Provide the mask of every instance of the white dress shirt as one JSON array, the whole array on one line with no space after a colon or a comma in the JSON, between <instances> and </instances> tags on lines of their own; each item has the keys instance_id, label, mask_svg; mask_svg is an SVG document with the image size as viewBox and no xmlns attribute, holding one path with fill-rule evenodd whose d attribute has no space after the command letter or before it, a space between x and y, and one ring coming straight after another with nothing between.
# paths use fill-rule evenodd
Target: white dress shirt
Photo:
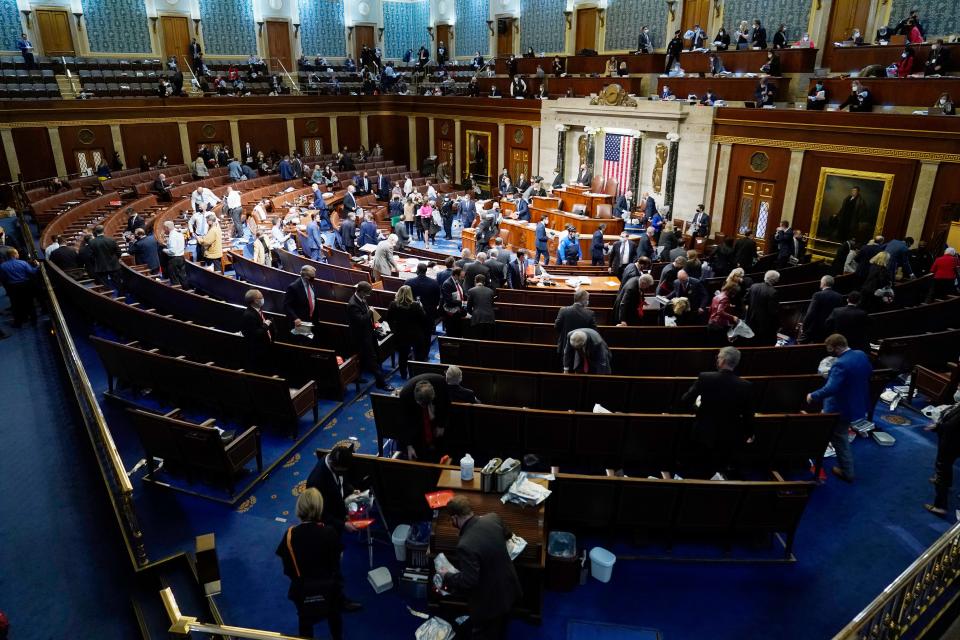
<instances>
[{"instance_id":1,"label":"white dress shirt","mask_svg":"<svg viewBox=\"0 0 960 640\"><path fill-rule=\"evenodd\" d=\"M233 191L227 195L226 200L226 205L228 209L242 208L241 194L237 191Z\"/></svg>"},{"instance_id":2,"label":"white dress shirt","mask_svg":"<svg viewBox=\"0 0 960 640\"><path fill-rule=\"evenodd\" d=\"M184 253L185 243L183 234L179 230L175 229L168 233L166 247L164 251L168 256L175 257L179 256L182 257Z\"/></svg>"}]
</instances>

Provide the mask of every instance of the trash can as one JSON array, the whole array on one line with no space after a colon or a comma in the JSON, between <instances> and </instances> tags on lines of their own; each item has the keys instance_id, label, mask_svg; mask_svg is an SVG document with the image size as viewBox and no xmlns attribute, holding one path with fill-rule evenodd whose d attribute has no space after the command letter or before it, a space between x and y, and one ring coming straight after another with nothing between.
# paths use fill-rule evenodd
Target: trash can
<instances>
[{"instance_id":1,"label":"trash can","mask_svg":"<svg viewBox=\"0 0 960 640\"><path fill-rule=\"evenodd\" d=\"M548 553L546 561L546 587L551 590L560 591L571 591L576 587L579 581L580 560L577 554L576 536L570 532L555 531L549 533L548 542Z\"/></svg>"},{"instance_id":2,"label":"trash can","mask_svg":"<svg viewBox=\"0 0 960 640\"><path fill-rule=\"evenodd\" d=\"M590 552L589 556L591 563L591 573L593 577L602 582L606 583L610 581L614 565L616 561L616 556L606 549L599 547L594 547Z\"/></svg>"},{"instance_id":3,"label":"trash can","mask_svg":"<svg viewBox=\"0 0 960 640\"><path fill-rule=\"evenodd\" d=\"M406 541L410 531L410 526L406 524L399 524L394 530L392 534L392 542L394 547L396 559L401 562L406 561Z\"/></svg>"}]
</instances>

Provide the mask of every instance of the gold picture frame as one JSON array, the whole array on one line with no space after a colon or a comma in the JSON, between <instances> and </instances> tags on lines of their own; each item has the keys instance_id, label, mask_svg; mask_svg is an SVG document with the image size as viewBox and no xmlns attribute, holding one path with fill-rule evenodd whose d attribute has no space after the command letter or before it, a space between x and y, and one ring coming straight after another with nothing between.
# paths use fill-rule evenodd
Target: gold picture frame
<instances>
[{"instance_id":1,"label":"gold picture frame","mask_svg":"<svg viewBox=\"0 0 960 640\"><path fill-rule=\"evenodd\" d=\"M489 182L491 174L491 132L475 130L467 130L466 133L468 171L474 180L481 178L486 182Z\"/></svg>"},{"instance_id":2,"label":"gold picture frame","mask_svg":"<svg viewBox=\"0 0 960 640\"><path fill-rule=\"evenodd\" d=\"M809 234L810 238L821 243L835 246L847 239L854 238L859 242L865 242L882 232L893 187L895 174L821 167ZM853 195L853 188L857 188L859 201Z\"/></svg>"}]
</instances>

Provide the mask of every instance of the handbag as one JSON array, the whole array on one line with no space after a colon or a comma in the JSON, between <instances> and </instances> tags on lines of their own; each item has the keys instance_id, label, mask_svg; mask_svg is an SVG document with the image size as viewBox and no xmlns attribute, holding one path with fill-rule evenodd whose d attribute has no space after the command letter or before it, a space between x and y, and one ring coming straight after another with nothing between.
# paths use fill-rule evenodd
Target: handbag
<instances>
[{"instance_id":1,"label":"handbag","mask_svg":"<svg viewBox=\"0 0 960 640\"><path fill-rule=\"evenodd\" d=\"M294 602L300 615L319 618L328 616L332 605L330 596L333 595L336 585L334 580L330 578L305 578L301 575L292 545L292 531L294 527L290 527L287 531L285 541L296 575L291 584L290 597ZM320 527L325 526L321 523L317 523Z\"/></svg>"}]
</instances>

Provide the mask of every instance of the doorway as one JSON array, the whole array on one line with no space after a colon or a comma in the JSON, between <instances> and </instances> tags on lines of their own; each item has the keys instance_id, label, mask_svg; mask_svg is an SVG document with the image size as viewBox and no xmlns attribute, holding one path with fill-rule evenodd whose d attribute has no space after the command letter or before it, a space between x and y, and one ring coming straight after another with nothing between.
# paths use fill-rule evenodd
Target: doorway
<instances>
[{"instance_id":1,"label":"doorway","mask_svg":"<svg viewBox=\"0 0 960 640\"><path fill-rule=\"evenodd\" d=\"M178 63L183 64L185 58L188 58L191 39L187 18L179 16L161 16L162 46L165 59L175 55ZM192 64L192 60L188 60L187 64Z\"/></svg>"},{"instance_id":2,"label":"doorway","mask_svg":"<svg viewBox=\"0 0 960 640\"><path fill-rule=\"evenodd\" d=\"M513 35L514 19L507 17L497 18L497 55L504 57L508 56L514 52Z\"/></svg>"},{"instance_id":3,"label":"doorway","mask_svg":"<svg viewBox=\"0 0 960 640\"><path fill-rule=\"evenodd\" d=\"M95 148L97 149L79 149L74 151L74 157L76 169L76 173L84 175L92 175L100 163L106 163L106 158L103 149Z\"/></svg>"},{"instance_id":4,"label":"doorway","mask_svg":"<svg viewBox=\"0 0 960 640\"><path fill-rule=\"evenodd\" d=\"M374 32L374 27L370 25L358 25L354 27L355 47L354 53L356 62L359 68L360 62L360 53L365 45L371 50L376 48Z\"/></svg>"},{"instance_id":5,"label":"doorway","mask_svg":"<svg viewBox=\"0 0 960 640\"><path fill-rule=\"evenodd\" d=\"M74 56L75 52L70 25L68 12L59 10L36 10L36 16L37 24L44 55L51 56Z\"/></svg>"},{"instance_id":6,"label":"doorway","mask_svg":"<svg viewBox=\"0 0 960 640\"><path fill-rule=\"evenodd\" d=\"M735 230L735 237L742 237L748 229L753 232L758 245L762 248L765 243L770 223L776 221L772 211L776 183L745 178L741 178L737 214L737 226Z\"/></svg>"},{"instance_id":7,"label":"doorway","mask_svg":"<svg viewBox=\"0 0 960 640\"><path fill-rule=\"evenodd\" d=\"M266 20L269 67L272 72L279 73L292 71L291 45L289 23L285 21Z\"/></svg>"},{"instance_id":8,"label":"doorway","mask_svg":"<svg viewBox=\"0 0 960 640\"><path fill-rule=\"evenodd\" d=\"M319 137L306 137L301 139L301 141L304 157L309 158L322 156L324 148L323 138Z\"/></svg>"},{"instance_id":9,"label":"doorway","mask_svg":"<svg viewBox=\"0 0 960 640\"><path fill-rule=\"evenodd\" d=\"M828 30L828 36L823 44L823 53L821 66L830 69L835 48L833 43L846 41L850 38L853 28L858 27L868 42L870 38L866 31L866 25L870 3L853 0L834 0L831 7Z\"/></svg>"},{"instance_id":10,"label":"doorway","mask_svg":"<svg viewBox=\"0 0 960 640\"><path fill-rule=\"evenodd\" d=\"M712 42L710 33L708 29L710 20L710 15L712 0L684 0L683 7L682 30L691 29L698 24L706 34L708 39L707 42ZM685 48L690 46L689 41L685 39Z\"/></svg>"},{"instance_id":11,"label":"doorway","mask_svg":"<svg viewBox=\"0 0 960 640\"><path fill-rule=\"evenodd\" d=\"M509 170L511 175L517 178L522 174L532 181L530 169L530 152L525 149L516 149L514 148L510 150Z\"/></svg>"},{"instance_id":12,"label":"doorway","mask_svg":"<svg viewBox=\"0 0 960 640\"><path fill-rule=\"evenodd\" d=\"M452 140L446 139L437 139L438 148L436 152L438 157L438 164L446 164L451 174L453 170L454 156L454 144Z\"/></svg>"},{"instance_id":13,"label":"doorway","mask_svg":"<svg viewBox=\"0 0 960 640\"><path fill-rule=\"evenodd\" d=\"M436 47L439 47L439 43L444 43L448 61L453 59L453 49L450 32L450 25L446 24L438 24L436 27L436 45L434 53L436 60Z\"/></svg>"},{"instance_id":14,"label":"doorway","mask_svg":"<svg viewBox=\"0 0 960 640\"><path fill-rule=\"evenodd\" d=\"M575 53L580 54L578 53L584 49L596 50L598 16L596 7L577 9L576 18Z\"/></svg>"}]
</instances>

